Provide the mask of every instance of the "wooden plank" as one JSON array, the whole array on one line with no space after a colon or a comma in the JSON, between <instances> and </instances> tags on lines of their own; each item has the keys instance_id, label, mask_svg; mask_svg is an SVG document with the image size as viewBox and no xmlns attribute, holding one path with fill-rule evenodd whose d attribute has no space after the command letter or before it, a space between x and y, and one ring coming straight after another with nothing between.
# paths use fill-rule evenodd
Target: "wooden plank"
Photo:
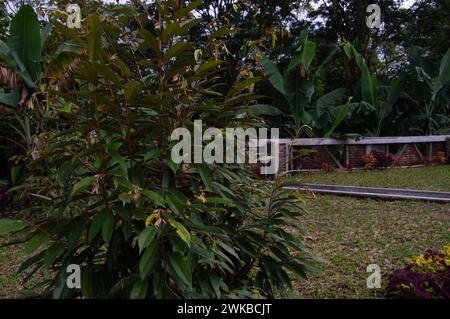
<instances>
[{"instance_id":1,"label":"wooden plank","mask_svg":"<svg viewBox=\"0 0 450 319\"><path fill-rule=\"evenodd\" d=\"M446 154L447 160L450 164L450 137L446 138Z\"/></svg>"},{"instance_id":2,"label":"wooden plank","mask_svg":"<svg viewBox=\"0 0 450 319\"><path fill-rule=\"evenodd\" d=\"M407 144L404 144L398 151L395 156L395 159L393 163L392 162L392 166L394 166L403 154L407 146Z\"/></svg>"},{"instance_id":3,"label":"wooden plank","mask_svg":"<svg viewBox=\"0 0 450 319\"><path fill-rule=\"evenodd\" d=\"M347 168L350 164L350 150L348 145L346 145L345 148L346 155L346 159L345 161Z\"/></svg>"},{"instance_id":4,"label":"wooden plank","mask_svg":"<svg viewBox=\"0 0 450 319\"><path fill-rule=\"evenodd\" d=\"M323 147L329 156L334 162L338 167L342 169L343 167L339 161L337 159L325 145L324 147Z\"/></svg>"},{"instance_id":5,"label":"wooden plank","mask_svg":"<svg viewBox=\"0 0 450 319\"><path fill-rule=\"evenodd\" d=\"M369 187L361 187L338 185L310 184L300 184L296 186L285 187L291 189L307 190L319 193L337 195L357 197L369 197L373 198L397 200L397 199L410 200L420 200L446 203L450 202L450 193L446 192L437 192L417 190Z\"/></svg>"},{"instance_id":6,"label":"wooden plank","mask_svg":"<svg viewBox=\"0 0 450 319\"><path fill-rule=\"evenodd\" d=\"M263 145L269 142L277 142L281 144L288 144L296 146L315 146L338 145L365 145L388 144L401 144L446 142L450 135L435 135L433 136L406 136L384 137L363 137L358 140L341 140L329 138L309 138L287 139L262 139L258 140L259 145Z\"/></svg>"},{"instance_id":7,"label":"wooden plank","mask_svg":"<svg viewBox=\"0 0 450 319\"><path fill-rule=\"evenodd\" d=\"M418 154L422 161L424 160L424 157L421 152L417 145L418 144L413 144L413 146Z\"/></svg>"}]
</instances>

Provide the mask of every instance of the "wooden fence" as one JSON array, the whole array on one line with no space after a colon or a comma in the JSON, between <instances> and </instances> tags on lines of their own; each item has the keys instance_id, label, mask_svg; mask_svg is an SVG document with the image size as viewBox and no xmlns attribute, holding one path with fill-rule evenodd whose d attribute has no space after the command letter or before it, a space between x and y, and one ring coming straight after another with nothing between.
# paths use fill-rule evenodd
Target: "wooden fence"
<instances>
[{"instance_id":1,"label":"wooden fence","mask_svg":"<svg viewBox=\"0 0 450 319\"><path fill-rule=\"evenodd\" d=\"M335 168L362 168L366 165L363 156L375 151L385 154L392 154L395 159L391 166L414 166L428 164L442 160L438 154L439 153L443 154L448 161L450 158L450 135L440 135L438 136L413 136L391 137L367 137L354 140L342 140L327 138L310 138L288 139L279 139L279 173L295 170L306 170L323 169L324 166ZM300 150L313 150L308 155L296 158L295 154ZM260 145L272 141L266 140L261 140Z\"/></svg>"}]
</instances>

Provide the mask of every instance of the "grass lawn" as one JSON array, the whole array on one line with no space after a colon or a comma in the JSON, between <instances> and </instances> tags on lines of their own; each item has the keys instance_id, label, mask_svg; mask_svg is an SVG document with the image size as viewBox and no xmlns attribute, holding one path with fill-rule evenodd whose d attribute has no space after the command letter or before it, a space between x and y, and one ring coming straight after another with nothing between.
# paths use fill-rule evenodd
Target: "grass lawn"
<instances>
[{"instance_id":1,"label":"grass lawn","mask_svg":"<svg viewBox=\"0 0 450 319\"><path fill-rule=\"evenodd\" d=\"M410 201L385 201L344 197L317 195L316 199L309 200L309 212L300 221L309 232L309 236L305 240L311 249L326 260L318 274L307 280L296 281L294 297L301 298L373 298L380 297L380 290L371 290L366 288L366 267L370 264L379 264L382 272L382 289L386 287L387 275L393 270L402 265L405 258L420 254L429 249L439 249L450 241L450 204L444 204ZM403 169L392 169L381 171L363 171L301 174L302 180L306 182L336 184L424 189L440 191L450 191L450 166Z\"/></svg>"},{"instance_id":2,"label":"grass lawn","mask_svg":"<svg viewBox=\"0 0 450 319\"><path fill-rule=\"evenodd\" d=\"M318 172L319 171L300 173L299 175L303 181L309 183L346 185L357 186L382 187L399 188L407 188L434 191L450 191L450 165L439 165L441 166L409 168L397 168L382 170L354 170L350 172L339 170L330 173Z\"/></svg>"}]
</instances>

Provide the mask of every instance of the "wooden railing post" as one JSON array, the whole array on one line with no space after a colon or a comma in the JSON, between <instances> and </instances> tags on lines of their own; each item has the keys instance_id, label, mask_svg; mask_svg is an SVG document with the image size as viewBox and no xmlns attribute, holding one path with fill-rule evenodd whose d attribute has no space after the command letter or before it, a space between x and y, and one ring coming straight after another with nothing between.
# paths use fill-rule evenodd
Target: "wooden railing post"
<instances>
[{"instance_id":1,"label":"wooden railing post","mask_svg":"<svg viewBox=\"0 0 450 319\"><path fill-rule=\"evenodd\" d=\"M448 162L450 163L450 137L449 137L447 138L446 139L446 143L445 147L446 151L446 157Z\"/></svg>"}]
</instances>

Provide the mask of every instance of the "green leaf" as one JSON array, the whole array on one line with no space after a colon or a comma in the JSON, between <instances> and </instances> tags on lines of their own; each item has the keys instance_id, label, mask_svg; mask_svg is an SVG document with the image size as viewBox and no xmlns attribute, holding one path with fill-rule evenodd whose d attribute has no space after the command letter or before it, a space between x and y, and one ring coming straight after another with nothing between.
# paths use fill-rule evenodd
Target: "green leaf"
<instances>
[{"instance_id":1,"label":"green leaf","mask_svg":"<svg viewBox=\"0 0 450 319\"><path fill-rule=\"evenodd\" d=\"M152 200L156 205L157 206L164 206L164 196L161 194L157 193L157 192L144 189L141 192L142 195Z\"/></svg>"},{"instance_id":2,"label":"green leaf","mask_svg":"<svg viewBox=\"0 0 450 319\"><path fill-rule=\"evenodd\" d=\"M203 4L204 1L202 0L197 0L190 2L188 5L178 10L174 15L174 19L179 19L183 17L202 4Z\"/></svg>"},{"instance_id":3,"label":"green leaf","mask_svg":"<svg viewBox=\"0 0 450 319\"><path fill-rule=\"evenodd\" d=\"M308 40L308 30L307 29L303 30L302 29L299 39L300 44L299 51L294 54L291 60L287 69L287 73L296 72L299 65L303 65L305 70L308 71L310 65L315 56L316 48L316 44L313 42Z\"/></svg>"},{"instance_id":4,"label":"green leaf","mask_svg":"<svg viewBox=\"0 0 450 319\"><path fill-rule=\"evenodd\" d=\"M115 283L113 287L110 289L109 294L111 296L123 291L124 288L126 288L135 282L137 276L134 274L132 275L131 275L124 277Z\"/></svg>"},{"instance_id":5,"label":"green leaf","mask_svg":"<svg viewBox=\"0 0 450 319\"><path fill-rule=\"evenodd\" d=\"M24 229L27 225L21 221L9 219L0 219L0 236L1 236L14 232Z\"/></svg>"},{"instance_id":6,"label":"green leaf","mask_svg":"<svg viewBox=\"0 0 450 319\"><path fill-rule=\"evenodd\" d=\"M152 149L144 154L144 161L146 162L153 159L158 158L160 155L160 150L156 148L154 149Z\"/></svg>"},{"instance_id":7,"label":"green leaf","mask_svg":"<svg viewBox=\"0 0 450 319\"><path fill-rule=\"evenodd\" d=\"M17 66L13 57L12 58L12 54L11 50L6 43L1 40L0 41L0 61L4 64L12 69L17 69Z\"/></svg>"},{"instance_id":8,"label":"green leaf","mask_svg":"<svg viewBox=\"0 0 450 319\"><path fill-rule=\"evenodd\" d=\"M188 50L192 45L186 42L179 41L169 48L169 50L165 53L164 57L164 61L168 61L172 58L178 55L182 52Z\"/></svg>"},{"instance_id":9,"label":"green leaf","mask_svg":"<svg viewBox=\"0 0 450 319\"><path fill-rule=\"evenodd\" d=\"M47 23L45 27L40 31L41 39L41 51L44 46L53 28L52 24L51 23Z\"/></svg>"},{"instance_id":10,"label":"green leaf","mask_svg":"<svg viewBox=\"0 0 450 319\"><path fill-rule=\"evenodd\" d=\"M202 180L205 185L207 191L211 191L213 190L212 185L212 178L208 168L204 167L198 167L198 170L202 179Z\"/></svg>"},{"instance_id":11,"label":"green leaf","mask_svg":"<svg viewBox=\"0 0 450 319\"><path fill-rule=\"evenodd\" d=\"M114 223L114 216L112 213L108 212L106 212L102 227L102 236L105 242L105 243L109 243L110 240L112 235Z\"/></svg>"},{"instance_id":12,"label":"green leaf","mask_svg":"<svg viewBox=\"0 0 450 319\"><path fill-rule=\"evenodd\" d=\"M338 48L334 48L326 58L317 69L315 73L315 77L317 78L321 76L322 70L331 62L338 52Z\"/></svg>"},{"instance_id":13,"label":"green leaf","mask_svg":"<svg viewBox=\"0 0 450 319\"><path fill-rule=\"evenodd\" d=\"M178 222L174 220L171 220L170 223L176 230L177 233L184 242L189 246L191 245L191 235L187 229L186 230L185 226Z\"/></svg>"},{"instance_id":14,"label":"green leaf","mask_svg":"<svg viewBox=\"0 0 450 319\"><path fill-rule=\"evenodd\" d=\"M180 166L180 164L175 163L170 157L169 155L164 161L165 165L166 164L175 174Z\"/></svg>"},{"instance_id":15,"label":"green leaf","mask_svg":"<svg viewBox=\"0 0 450 319\"><path fill-rule=\"evenodd\" d=\"M317 114L319 117L333 107L342 100L345 95L346 91L346 89L342 88L338 88L324 95L317 100L316 106Z\"/></svg>"},{"instance_id":16,"label":"green leaf","mask_svg":"<svg viewBox=\"0 0 450 319\"><path fill-rule=\"evenodd\" d=\"M81 273L81 290L84 298L94 298L93 285L93 278L92 269L90 268L84 268Z\"/></svg>"},{"instance_id":17,"label":"green leaf","mask_svg":"<svg viewBox=\"0 0 450 319\"><path fill-rule=\"evenodd\" d=\"M382 108L380 111L380 119L384 119L390 115L395 104L403 93L404 91L404 85L406 81L406 77L402 75L399 79L395 80L393 84L390 89L387 99Z\"/></svg>"},{"instance_id":18,"label":"green leaf","mask_svg":"<svg viewBox=\"0 0 450 319\"><path fill-rule=\"evenodd\" d=\"M450 81L450 49L448 49L444 57L442 58L440 66L439 75L437 80L433 91L432 100L434 101L439 93L445 85L447 85Z\"/></svg>"},{"instance_id":19,"label":"green leaf","mask_svg":"<svg viewBox=\"0 0 450 319\"><path fill-rule=\"evenodd\" d=\"M151 48L154 52L158 52L158 43L154 35L149 31L145 29L140 29L139 32L140 37L144 40L144 44L149 48Z\"/></svg>"},{"instance_id":20,"label":"green leaf","mask_svg":"<svg viewBox=\"0 0 450 319\"><path fill-rule=\"evenodd\" d=\"M284 264L285 266L303 278L306 278L306 275L305 266L294 261L290 262L288 262Z\"/></svg>"},{"instance_id":21,"label":"green leaf","mask_svg":"<svg viewBox=\"0 0 450 319\"><path fill-rule=\"evenodd\" d=\"M102 229L103 221L105 220L106 216L108 213L107 211L103 211L97 214L96 214L89 228L88 237L89 242L91 242L94 238L100 231Z\"/></svg>"},{"instance_id":22,"label":"green leaf","mask_svg":"<svg viewBox=\"0 0 450 319\"><path fill-rule=\"evenodd\" d=\"M264 70L269 81L275 89L279 92L286 98L286 91L284 85L284 80L278 68L271 60L266 57L261 53L262 57L261 63L260 63Z\"/></svg>"},{"instance_id":23,"label":"green leaf","mask_svg":"<svg viewBox=\"0 0 450 319\"><path fill-rule=\"evenodd\" d=\"M65 246L61 244L53 244L46 252L44 257L43 260L44 265L48 267L49 266L65 251Z\"/></svg>"},{"instance_id":24,"label":"green leaf","mask_svg":"<svg viewBox=\"0 0 450 319\"><path fill-rule=\"evenodd\" d=\"M187 262L182 256L176 253L170 253L169 256L170 263L175 271L175 272L180 279L190 287L192 287L192 273L188 263Z\"/></svg>"},{"instance_id":25,"label":"green leaf","mask_svg":"<svg viewBox=\"0 0 450 319\"><path fill-rule=\"evenodd\" d=\"M44 250L29 258L22 263L17 271L17 273L21 273L23 272L33 265L42 260L43 256L45 256L46 251Z\"/></svg>"},{"instance_id":26,"label":"green leaf","mask_svg":"<svg viewBox=\"0 0 450 319\"><path fill-rule=\"evenodd\" d=\"M12 167L10 173L11 177L11 181L13 185L15 185L17 184L21 174L22 168L22 166L18 165L16 165Z\"/></svg>"},{"instance_id":27,"label":"green leaf","mask_svg":"<svg viewBox=\"0 0 450 319\"><path fill-rule=\"evenodd\" d=\"M163 43L167 43L171 38L172 36L177 35L178 32L180 28L180 23L178 22L170 22L166 24L164 30L163 29L162 41Z\"/></svg>"},{"instance_id":28,"label":"green leaf","mask_svg":"<svg viewBox=\"0 0 450 319\"><path fill-rule=\"evenodd\" d=\"M361 90L363 100L370 104L374 106L377 106L376 98L377 88L376 79L370 73L368 67L364 61L364 63L362 67Z\"/></svg>"},{"instance_id":29,"label":"green leaf","mask_svg":"<svg viewBox=\"0 0 450 319\"><path fill-rule=\"evenodd\" d=\"M117 86L121 84L119 79L115 72L110 68L104 64L96 63L92 65L93 69L98 73L96 74L103 76L104 79L111 82Z\"/></svg>"},{"instance_id":30,"label":"green leaf","mask_svg":"<svg viewBox=\"0 0 450 319\"><path fill-rule=\"evenodd\" d=\"M119 69L121 73L122 77L123 77L127 78L132 76L132 74L130 70L126 64L121 60L118 58L117 57L114 61L114 62Z\"/></svg>"},{"instance_id":31,"label":"green leaf","mask_svg":"<svg viewBox=\"0 0 450 319\"><path fill-rule=\"evenodd\" d=\"M326 133L325 133L323 137L326 138L330 137L331 135L334 131L347 116L350 110L349 106L351 99L352 98L350 98L347 103L339 108L339 110L338 114L335 119L333 123Z\"/></svg>"},{"instance_id":32,"label":"green leaf","mask_svg":"<svg viewBox=\"0 0 450 319\"><path fill-rule=\"evenodd\" d=\"M199 69L196 69L196 72L198 76L203 76L212 69L217 69L219 65L223 64L223 61L217 61L217 62L213 60L214 61L209 61L204 63L197 68Z\"/></svg>"},{"instance_id":33,"label":"green leaf","mask_svg":"<svg viewBox=\"0 0 450 319\"><path fill-rule=\"evenodd\" d=\"M39 22L36 14L31 6L27 5L22 5L17 13L11 21L10 30L10 35L7 41L8 45L14 56L18 58L25 68L25 69L34 81L40 77L41 71L41 48L42 48Z\"/></svg>"},{"instance_id":34,"label":"green leaf","mask_svg":"<svg viewBox=\"0 0 450 319\"><path fill-rule=\"evenodd\" d=\"M90 185L91 185L94 180L95 180L95 176L88 176L83 178L75 184L74 185L71 192L69 196L69 199L71 199L78 193L86 188Z\"/></svg>"},{"instance_id":35,"label":"green leaf","mask_svg":"<svg viewBox=\"0 0 450 319\"><path fill-rule=\"evenodd\" d=\"M239 257L237 253L234 248L226 244L222 241L218 240L220 241L217 241L217 244L223 248L226 251L235 257L239 259Z\"/></svg>"},{"instance_id":36,"label":"green leaf","mask_svg":"<svg viewBox=\"0 0 450 319\"><path fill-rule=\"evenodd\" d=\"M157 241L153 241L145 250L144 254L141 257L139 263L139 272L141 279L145 279L147 276L149 272L155 264L158 259L156 255L158 251L159 244Z\"/></svg>"},{"instance_id":37,"label":"green leaf","mask_svg":"<svg viewBox=\"0 0 450 319\"><path fill-rule=\"evenodd\" d=\"M202 20L200 19L192 19L188 21L181 24L178 34L179 36L186 35L190 30L191 29L202 22Z\"/></svg>"},{"instance_id":38,"label":"green leaf","mask_svg":"<svg viewBox=\"0 0 450 319\"><path fill-rule=\"evenodd\" d=\"M80 239L84 230L85 222L83 218L79 217L79 218L74 219L70 224L71 227L69 231L69 236L68 234L67 239L68 249L71 250L74 248Z\"/></svg>"},{"instance_id":39,"label":"green leaf","mask_svg":"<svg viewBox=\"0 0 450 319\"><path fill-rule=\"evenodd\" d=\"M377 82L376 77L371 75L368 67L362 56L359 54L352 44L346 43L344 46L344 50L347 56L351 59L355 59L357 65L361 71L362 75L361 80L361 94L364 101L374 106L378 106L377 96L376 95L378 90L378 86Z\"/></svg>"},{"instance_id":40,"label":"green leaf","mask_svg":"<svg viewBox=\"0 0 450 319\"><path fill-rule=\"evenodd\" d=\"M47 236L43 233L39 233L32 237L32 238L25 246L25 252L28 254L30 254L36 251L40 246L46 242L47 242Z\"/></svg>"},{"instance_id":41,"label":"green leaf","mask_svg":"<svg viewBox=\"0 0 450 319\"><path fill-rule=\"evenodd\" d=\"M16 107L20 100L20 95L19 91L16 90L12 90L12 91L8 93L4 93L3 90L0 89L0 104L4 104L11 107Z\"/></svg>"},{"instance_id":42,"label":"green leaf","mask_svg":"<svg viewBox=\"0 0 450 319\"><path fill-rule=\"evenodd\" d=\"M250 77L240 82L228 92L227 96L230 97L242 92L244 90L248 90L252 88L257 82L261 81L261 78L259 77Z\"/></svg>"},{"instance_id":43,"label":"green leaf","mask_svg":"<svg viewBox=\"0 0 450 319\"><path fill-rule=\"evenodd\" d=\"M157 233L157 229L154 227L147 227L139 234L138 239L139 253L141 254L144 249L152 242L155 237Z\"/></svg>"},{"instance_id":44,"label":"green leaf","mask_svg":"<svg viewBox=\"0 0 450 319\"><path fill-rule=\"evenodd\" d=\"M142 89L142 85L138 82L137 81L134 81L127 83L125 90L125 99L127 103L131 103L134 98L140 93Z\"/></svg>"},{"instance_id":45,"label":"green leaf","mask_svg":"<svg viewBox=\"0 0 450 319\"><path fill-rule=\"evenodd\" d=\"M217 297L217 298L221 298L221 294L220 285L222 280L213 272L209 272L209 278L212 286Z\"/></svg>"},{"instance_id":46,"label":"green leaf","mask_svg":"<svg viewBox=\"0 0 450 319\"><path fill-rule=\"evenodd\" d=\"M127 202L128 203L132 202L132 198L130 194L127 192L123 192L119 194L118 198L123 204L124 206Z\"/></svg>"},{"instance_id":47,"label":"green leaf","mask_svg":"<svg viewBox=\"0 0 450 319\"><path fill-rule=\"evenodd\" d=\"M100 21L99 16L90 14L87 19L88 23L88 50L90 62L94 62L98 60L101 48L101 46Z\"/></svg>"},{"instance_id":48,"label":"green leaf","mask_svg":"<svg viewBox=\"0 0 450 319\"><path fill-rule=\"evenodd\" d=\"M142 280L137 280L133 286L130 293L130 299L143 299L146 297L148 289L148 284L147 280L141 281Z\"/></svg>"},{"instance_id":49,"label":"green leaf","mask_svg":"<svg viewBox=\"0 0 450 319\"><path fill-rule=\"evenodd\" d=\"M271 105L265 104L257 104L255 105L251 105L250 108L251 110L256 112L257 114L271 116L278 116L283 114L283 112L279 109L278 108Z\"/></svg>"},{"instance_id":50,"label":"green leaf","mask_svg":"<svg viewBox=\"0 0 450 319\"><path fill-rule=\"evenodd\" d=\"M308 70L311 63L315 56L316 50L316 43L308 40L306 41L305 42L303 50L302 48L301 61L302 65L304 66L306 71Z\"/></svg>"},{"instance_id":51,"label":"green leaf","mask_svg":"<svg viewBox=\"0 0 450 319\"><path fill-rule=\"evenodd\" d=\"M71 296L72 292L72 290L68 288L67 283L66 285L67 275L66 270L61 267L56 277L56 281L55 281L53 290L52 294L52 298L55 299L67 299Z\"/></svg>"}]
</instances>

